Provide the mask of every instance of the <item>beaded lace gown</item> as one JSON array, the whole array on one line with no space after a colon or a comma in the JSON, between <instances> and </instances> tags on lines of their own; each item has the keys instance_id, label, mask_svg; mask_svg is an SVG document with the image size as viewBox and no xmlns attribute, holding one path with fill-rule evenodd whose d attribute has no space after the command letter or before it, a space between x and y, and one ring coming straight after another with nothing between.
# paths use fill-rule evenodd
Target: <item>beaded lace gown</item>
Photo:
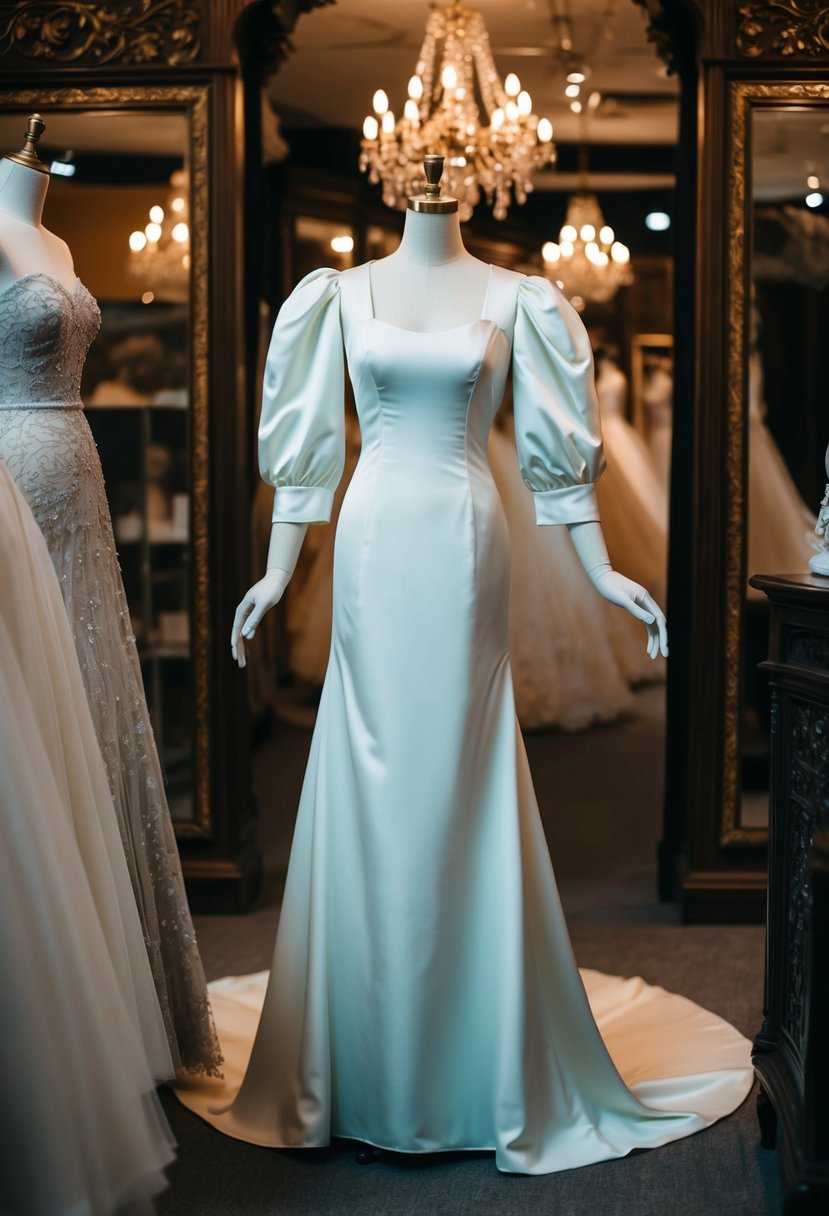
<instances>
[{"instance_id":1,"label":"beaded lace gown","mask_svg":"<svg viewBox=\"0 0 829 1216\"><path fill-rule=\"evenodd\" d=\"M592 483L603 463L589 344L578 317L549 281L492 268L480 319L444 332L403 331L374 317L369 264L344 272L317 270L300 283L279 314L268 357L260 435L260 467L275 489L275 519L295 522L327 519L344 462L343 351L345 347L364 442L340 514L335 543L332 645L296 824L270 979L229 980L216 986L215 1008L226 1057L225 1085L199 1084L180 1093L180 1100L229 1135L270 1146L315 1146L339 1135L406 1152L490 1148L504 1171L545 1174L686 1136L738 1105L752 1084L748 1042L718 1018L640 982L588 975L589 999L570 947L515 712L508 649L509 548L506 519L487 459L487 438L513 356L515 423L520 463L542 525L597 519ZM614 1057L597 1026L591 1006L607 1026Z\"/></svg>"},{"instance_id":2,"label":"beaded lace gown","mask_svg":"<svg viewBox=\"0 0 829 1216\"><path fill-rule=\"evenodd\" d=\"M61 588L114 805L175 1070L218 1074L221 1058L189 910L159 762L147 708L139 660L119 568L99 458L79 397L81 374L87 351L101 323L96 301L78 278L70 291L48 274L22 276L0 294L0 455L26 497L45 538Z\"/></svg>"}]
</instances>

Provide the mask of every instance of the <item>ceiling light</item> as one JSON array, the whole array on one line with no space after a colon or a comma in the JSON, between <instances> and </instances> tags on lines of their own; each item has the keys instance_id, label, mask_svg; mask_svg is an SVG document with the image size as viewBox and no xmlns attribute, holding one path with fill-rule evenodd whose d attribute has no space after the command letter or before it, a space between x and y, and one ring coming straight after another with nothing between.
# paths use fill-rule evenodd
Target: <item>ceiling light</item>
<instances>
[{"instance_id":1,"label":"ceiling light","mask_svg":"<svg viewBox=\"0 0 829 1216\"><path fill-rule=\"evenodd\" d=\"M806 205L811 208L816 208L821 206L824 201L824 197L822 193L818 191L807 194L805 199Z\"/></svg>"},{"instance_id":2,"label":"ceiling light","mask_svg":"<svg viewBox=\"0 0 829 1216\"><path fill-rule=\"evenodd\" d=\"M670 228L671 221L670 217L667 213L660 211L655 211L647 214L645 218L645 225L649 230L657 232L666 230Z\"/></svg>"},{"instance_id":3,"label":"ceiling light","mask_svg":"<svg viewBox=\"0 0 829 1216\"><path fill-rule=\"evenodd\" d=\"M566 97L570 98L574 98L578 97L580 93L581 85L576 83L567 84L564 91Z\"/></svg>"},{"instance_id":4,"label":"ceiling light","mask_svg":"<svg viewBox=\"0 0 829 1216\"><path fill-rule=\"evenodd\" d=\"M571 84L582 84L589 78L591 73L590 68L586 65L578 65L571 68L566 77L567 82Z\"/></svg>"},{"instance_id":5,"label":"ceiling light","mask_svg":"<svg viewBox=\"0 0 829 1216\"><path fill-rule=\"evenodd\" d=\"M70 177L75 175L76 167L74 164L63 161L52 161L49 170L52 175Z\"/></svg>"},{"instance_id":6,"label":"ceiling light","mask_svg":"<svg viewBox=\"0 0 829 1216\"><path fill-rule=\"evenodd\" d=\"M807 187L814 191L819 189L820 181L816 175L810 174L806 180Z\"/></svg>"}]
</instances>

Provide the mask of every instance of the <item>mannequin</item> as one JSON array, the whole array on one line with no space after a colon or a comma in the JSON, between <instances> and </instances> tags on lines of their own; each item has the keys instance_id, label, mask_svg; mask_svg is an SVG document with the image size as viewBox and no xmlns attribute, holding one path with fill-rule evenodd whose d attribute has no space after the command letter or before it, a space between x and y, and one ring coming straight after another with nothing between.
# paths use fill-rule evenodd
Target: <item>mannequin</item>
<instances>
[{"instance_id":1,"label":"mannequin","mask_svg":"<svg viewBox=\"0 0 829 1216\"><path fill-rule=\"evenodd\" d=\"M481 265L460 250L455 201L439 198L439 167L427 164L426 196L414 198L398 254L343 271L320 267L301 280L279 312L266 360L259 438L260 470L276 491L275 521L306 524L329 518L345 462L345 370L351 379L362 436L360 456L339 514L334 557L331 649L298 809L270 974L219 981L217 1013L226 1038L225 1084L180 1091L180 1100L227 1135L274 1148L319 1148L338 1136L394 1152L489 1151L504 1172L543 1175L686 1136L741 1099L750 1080L746 1040L739 1041L739 1089L708 1104L721 1079L692 1080L707 1109L687 1090L688 1063L672 1048L657 1066L652 1033L636 1015L633 1035L664 1083L649 1107L628 1089L603 1040L570 947L516 712L508 639L510 552L507 521L487 456L487 440L511 367L518 464L539 524L572 526L583 564L601 589L649 624L650 653L665 647L665 617L645 590L611 570L602 544L593 485L604 465L589 341L575 311L548 279ZM234 647L244 660L241 626L259 605L254 588L238 614ZM619 1006L603 976L591 1004ZM702 1043L720 1038L693 1034L694 1072Z\"/></svg>"},{"instance_id":2,"label":"mannequin","mask_svg":"<svg viewBox=\"0 0 829 1216\"><path fill-rule=\"evenodd\" d=\"M41 223L50 172L37 156L36 146L46 124L36 113L29 118L23 149L0 159L0 455L27 500L44 537L57 575L92 717L147 954L175 1072L218 1072L220 1058L203 972L195 942L161 769L145 698L140 663L121 578L98 453L83 410L79 387L86 354L100 326L100 311L92 295L76 275L68 246Z\"/></svg>"},{"instance_id":3,"label":"mannequin","mask_svg":"<svg viewBox=\"0 0 829 1216\"><path fill-rule=\"evenodd\" d=\"M463 244L456 200L430 197L426 195L409 198L403 235L397 251L371 265L370 279L375 316L396 328L435 333L465 324L481 314L489 272L487 264L469 254ZM663 612L643 588L612 569L599 520L567 525L581 563L590 579L604 597L647 625L647 653L651 659L667 655L667 630ZM246 665L245 640L251 640L263 615L282 598L294 569L308 525L276 521L272 529L265 577L251 588L236 610L231 637L231 652L241 668ZM427 182L435 189L442 170L442 157L426 157Z\"/></svg>"},{"instance_id":4,"label":"mannequin","mask_svg":"<svg viewBox=\"0 0 829 1216\"><path fill-rule=\"evenodd\" d=\"M42 225L42 213L50 179L48 168L36 155L36 143L45 128L45 123L39 114L33 114L28 121L24 147L20 152L4 156L0 162L0 290L6 289L16 280L32 274L45 274L56 280L69 292L75 287L75 274L72 256L66 243Z\"/></svg>"}]
</instances>

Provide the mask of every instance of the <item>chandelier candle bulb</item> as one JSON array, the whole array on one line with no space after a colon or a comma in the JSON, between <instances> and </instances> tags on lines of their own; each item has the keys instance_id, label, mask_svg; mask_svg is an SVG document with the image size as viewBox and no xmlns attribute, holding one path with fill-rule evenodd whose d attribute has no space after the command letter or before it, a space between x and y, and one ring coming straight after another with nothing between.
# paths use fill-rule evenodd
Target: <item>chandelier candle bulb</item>
<instances>
[{"instance_id":1,"label":"chandelier candle bulb","mask_svg":"<svg viewBox=\"0 0 829 1216\"><path fill-rule=\"evenodd\" d=\"M506 119L514 124L519 117L520 113L518 105L513 101L508 101L505 108Z\"/></svg>"},{"instance_id":2,"label":"chandelier candle bulb","mask_svg":"<svg viewBox=\"0 0 829 1216\"><path fill-rule=\"evenodd\" d=\"M614 242L615 238L614 230L608 225L606 225L601 228L599 235L600 240L603 245L611 246Z\"/></svg>"},{"instance_id":3,"label":"chandelier candle bulb","mask_svg":"<svg viewBox=\"0 0 829 1216\"><path fill-rule=\"evenodd\" d=\"M441 82L445 90L455 90L458 78L456 69L452 65L448 65L443 68L441 76Z\"/></svg>"},{"instance_id":4,"label":"chandelier candle bulb","mask_svg":"<svg viewBox=\"0 0 829 1216\"><path fill-rule=\"evenodd\" d=\"M389 135L395 133L395 118L393 112L387 109L382 118L382 130L384 134Z\"/></svg>"},{"instance_id":5,"label":"chandelier candle bulb","mask_svg":"<svg viewBox=\"0 0 829 1216\"><path fill-rule=\"evenodd\" d=\"M581 238L584 242L593 242L595 238L596 232L594 225L590 224L586 224L581 227L579 234Z\"/></svg>"},{"instance_id":6,"label":"chandelier candle bulb","mask_svg":"<svg viewBox=\"0 0 829 1216\"><path fill-rule=\"evenodd\" d=\"M518 111L521 116L527 116L531 114L532 110L532 101L531 96L526 90L522 90L519 94L517 100Z\"/></svg>"},{"instance_id":7,"label":"chandelier candle bulb","mask_svg":"<svg viewBox=\"0 0 829 1216\"><path fill-rule=\"evenodd\" d=\"M384 90L378 89L374 94L372 102L372 106L375 112L378 116L382 116L388 111L389 105L388 97Z\"/></svg>"},{"instance_id":8,"label":"chandelier candle bulb","mask_svg":"<svg viewBox=\"0 0 829 1216\"><path fill-rule=\"evenodd\" d=\"M419 110L416 101L410 97L405 103L404 108L404 118L411 123L419 123Z\"/></svg>"},{"instance_id":9,"label":"chandelier candle bulb","mask_svg":"<svg viewBox=\"0 0 829 1216\"><path fill-rule=\"evenodd\" d=\"M542 246L542 256L545 262L553 264L559 261L561 256L561 251L558 245L554 242L548 241Z\"/></svg>"},{"instance_id":10,"label":"chandelier candle bulb","mask_svg":"<svg viewBox=\"0 0 829 1216\"><path fill-rule=\"evenodd\" d=\"M408 85L408 94L409 98L417 102L423 97L423 82L420 76L416 74L410 78Z\"/></svg>"},{"instance_id":11,"label":"chandelier candle bulb","mask_svg":"<svg viewBox=\"0 0 829 1216\"><path fill-rule=\"evenodd\" d=\"M570 83L566 85L564 92L567 98L578 98L581 87L579 83Z\"/></svg>"},{"instance_id":12,"label":"chandelier candle bulb","mask_svg":"<svg viewBox=\"0 0 829 1216\"><path fill-rule=\"evenodd\" d=\"M365 140L372 142L377 139L379 131L379 124L377 118L372 115L365 117L363 125L363 135Z\"/></svg>"},{"instance_id":13,"label":"chandelier candle bulb","mask_svg":"<svg viewBox=\"0 0 829 1216\"><path fill-rule=\"evenodd\" d=\"M539 119L536 132L538 138L543 144L551 141L553 137L553 128L552 124L548 118L543 117Z\"/></svg>"},{"instance_id":14,"label":"chandelier candle bulb","mask_svg":"<svg viewBox=\"0 0 829 1216\"><path fill-rule=\"evenodd\" d=\"M152 221L146 225L144 230L148 243L155 244L160 240L162 233L161 225Z\"/></svg>"},{"instance_id":15,"label":"chandelier candle bulb","mask_svg":"<svg viewBox=\"0 0 829 1216\"><path fill-rule=\"evenodd\" d=\"M515 73L509 73L506 78L504 84L504 90L508 97L517 97L521 91L521 86L519 78Z\"/></svg>"},{"instance_id":16,"label":"chandelier candle bulb","mask_svg":"<svg viewBox=\"0 0 829 1216\"><path fill-rule=\"evenodd\" d=\"M149 219L156 224L162 224L164 217L164 212L162 206L156 205L151 207L149 213Z\"/></svg>"}]
</instances>

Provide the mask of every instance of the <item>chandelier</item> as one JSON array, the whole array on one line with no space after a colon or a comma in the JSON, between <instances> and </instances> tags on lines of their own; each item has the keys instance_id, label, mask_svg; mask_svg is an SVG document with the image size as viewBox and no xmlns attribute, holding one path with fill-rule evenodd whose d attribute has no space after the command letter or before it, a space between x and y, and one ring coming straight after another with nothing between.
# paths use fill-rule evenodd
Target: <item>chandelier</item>
<instances>
[{"instance_id":1,"label":"chandelier","mask_svg":"<svg viewBox=\"0 0 829 1216\"><path fill-rule=\"evenodd\" d=\"M188 299L189 290L190 246L187 176L185 170L178 170L171 175L166 207L156 203L149 209L149 220L144 229L132 232L129 237L129 249L128 274L142 289L142 298L147 304L155 298L177 301Z\"/></svg>"},{"instance_id":2,"label":"chandelier","mask_svg":"<svg viewBox=\"0 0 829 1216\"><path fill-rule=\"evenodd\" d=\"M581 311L589 301L603 303L613 298L619 288L633 281L629 249L615 238L614 230L606 223L595 194L584 191L575 194L569 199L565 223L560 230L558 243L547 241L541 249L546 271L558 284L576 308Z\"/></svg>"},{"instance_id":3,"label":"chandelier","mask_svg":"<svg viewBox=\"0 0 829 1216\"><path fill-rule=\"evenodd\" d=\"M365 118L359 165L373 183L382 182L384 203L392 207L403 206L407 196L421 192L425 154L442 155L445 159L444 182L447 193L458 198L460 219L469 219L483 192L497 219L505 219L514 192L515 201L522 205L532 188L532 173L555 160L552 123L532 113L532 99L513 72L502 83L493 59L489 38L482 14L456 1L447 8L434 10L429 17L414 76L410 78L402 117L396 120L385 92L378 88L373 97L374 114ZM482 111L476 102L476 89L484 106Z\"/></svg>"}]
</instances>

